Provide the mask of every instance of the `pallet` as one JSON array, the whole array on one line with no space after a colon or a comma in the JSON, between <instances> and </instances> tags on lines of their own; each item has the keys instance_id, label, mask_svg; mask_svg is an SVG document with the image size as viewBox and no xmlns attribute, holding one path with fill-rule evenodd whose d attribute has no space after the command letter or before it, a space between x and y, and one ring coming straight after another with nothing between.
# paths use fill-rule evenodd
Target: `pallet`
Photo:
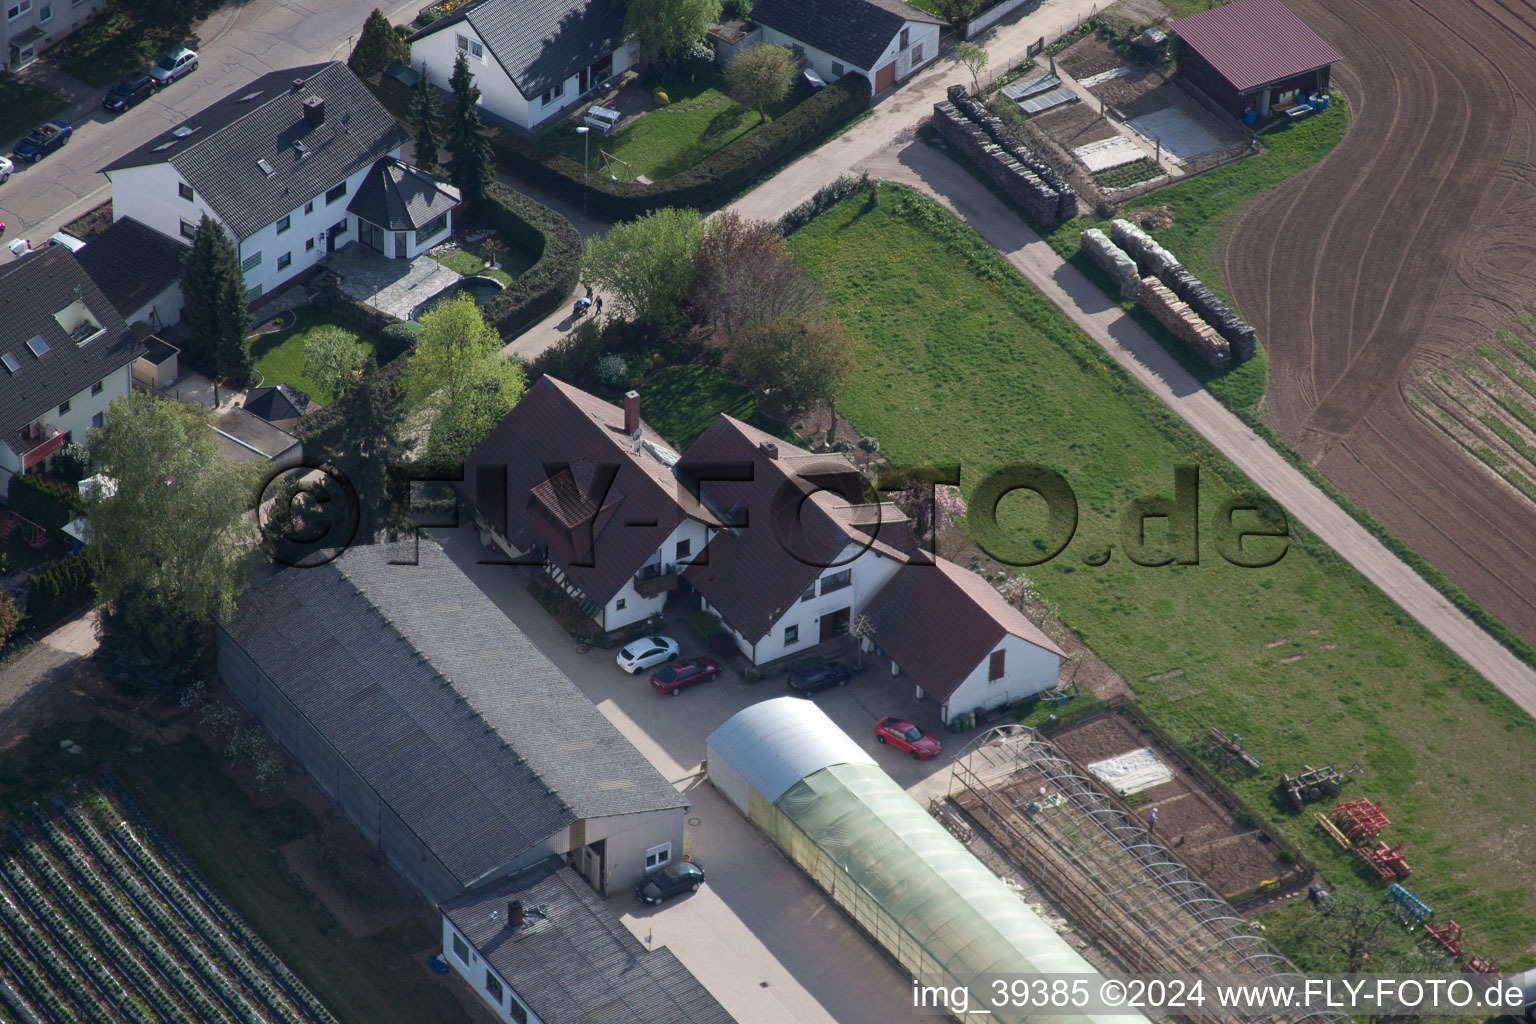
<instances>
[{"instance_id":1,"label":"pallet","mask_svg":"<svg viewBox=\"0 0 1536 1024\"><path fill-rule=\"evenodd\" d=\"M1350 841L1333 823L1323 812L1315 812L1315 818L1326 833L1345 851L1349 851L1352 845Z\"/></svg>"}]
</instances>

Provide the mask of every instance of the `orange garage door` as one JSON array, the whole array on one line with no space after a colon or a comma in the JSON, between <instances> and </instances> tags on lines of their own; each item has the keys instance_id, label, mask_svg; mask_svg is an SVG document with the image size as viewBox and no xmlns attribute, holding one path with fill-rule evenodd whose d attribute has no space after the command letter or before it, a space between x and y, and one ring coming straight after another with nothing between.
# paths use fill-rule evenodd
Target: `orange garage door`
<instances>
[{"instance_id":1,"label":"orange garage door","mask_svg":"<svg viewBox=\"0 0 1536 1024\"><path fill-rule=\"evenodd\" d=\"M893 60L884 67L876 70L875 75L875 86L874 91L878 93L895 85L896 69L896 62Z\"/></svg>"}]
</instances>

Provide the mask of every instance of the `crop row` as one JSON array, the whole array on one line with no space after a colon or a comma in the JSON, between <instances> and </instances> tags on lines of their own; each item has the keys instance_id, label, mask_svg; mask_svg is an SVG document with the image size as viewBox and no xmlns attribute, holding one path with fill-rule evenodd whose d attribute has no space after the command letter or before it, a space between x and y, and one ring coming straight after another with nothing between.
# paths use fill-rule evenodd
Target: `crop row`
<instances>
[{"instance_id":1,"label":"crop row","mask_svg":"<svg viewBox=\"0 0 1536 1024\"><path fill-rule=\"evenodd\" d=\"M87 862L71 836L50 819L42 824L50 844L95 898L97 904L106 908L121 930L131 935L138 946L152 962L157 971L193 1011L193 1017L204 1024L230 1024L236 1019L229 1010L214 1001L219 997L215 978L222 972L207 959L181 926L138 885L137 879L93 849L96 861L117 884L116 889L107 883L101 870L96 870ZM161 939L161 933L176 947L181 960L169 951ZM146 920L153 922L159 933L145 924Z\"/></svg>"},{"instance_id":2,"label":"crop row","mask_svg":"<svg viewBox=\"0 0 1536 1024\"><path fill-rule=\"evenodd\" d=\"M41 965L49 980L49 987L56 993L66 993L88 1021L98 1024L113 1024L114 1018L102 1002L97 988L71 953L60 946L37 929L23 910L19 895L13 898L14 889L0 885L0 916L13 932L22 949L24 966ZM0 880L9 881L11 868L15 865L13 861L0 866Z\"/></svg>"},{"instance_id":3,"label":"crop row","mask_svg":"<svg viewBox=\"0 0 1536 1024\"><path fill-rule=\"evenodd\" d=\"M80 1019L48 981L37 972L27 952L16 944L4 924L0 922L0 983L9 977L11 991L23 1000L27 1010L39 1019L53 1021L59 1024L79 1024ZM6 898L0 893L0 899Z\"/></svg>"}]
</instances>

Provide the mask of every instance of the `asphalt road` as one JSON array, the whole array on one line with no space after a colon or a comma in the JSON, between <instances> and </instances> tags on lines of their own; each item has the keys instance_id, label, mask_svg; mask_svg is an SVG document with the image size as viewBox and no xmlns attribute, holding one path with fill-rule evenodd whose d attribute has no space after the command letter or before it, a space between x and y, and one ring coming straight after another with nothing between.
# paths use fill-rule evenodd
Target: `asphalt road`
<instances>
[{"instance_id":1,"label":"asphalt road","mask_svg":"<svg viewBox=\"0 0 1536 1024\"><path fill-rule=\"evenodd\" d=\"M21 164L0 189L0 220L6 224L5 241L22 236L37 242L110 197L110 183L98 170L153 135L158 134L228 92L272 70L347 57L356 36L376 0L344 0L323 4L308 0L251 0L222 7L201 24L185 42L201 56L198 69L125 113L114 115L99 106L105 90L90 87L39 62L21 73L19 78L49 88L70 100L72 106L58 116L76 129L68 145L36 164ZM418 1L387 12L392 22L410 21L422 5ZM6 139L0 151L9 154L15 140Z\"/></svg>"}]
</instances>

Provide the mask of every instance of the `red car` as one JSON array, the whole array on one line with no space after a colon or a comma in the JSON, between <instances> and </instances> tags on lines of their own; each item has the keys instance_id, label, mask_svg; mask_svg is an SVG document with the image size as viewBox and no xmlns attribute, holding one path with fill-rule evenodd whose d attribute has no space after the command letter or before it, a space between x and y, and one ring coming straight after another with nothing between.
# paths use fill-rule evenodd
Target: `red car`
<instances>
[{"instance_id":1,"label":"red car","mask_svg":"<svg viewBox=\"0 0 1536 1024\"><path fill-rule=\"evenodd\" d=\"M684 689L715 678L722 671L720 666L713 658L707 657L674 659L651 675L650 683L658 692L677 696Z\"/></svg>"},{"instance_id":2,"label":"red car","mask_svg":"<svg viewBox=\"0 0 1536 1024\"><path fill-rule=\"evenodd\" d=\"M878 742L894 746L898 749L909 752L916 759L928 759L937 755L941 748L940 742L910 722L891 716L886 716L875 723L874 734Z\"/></svg>"}]
</instances>

